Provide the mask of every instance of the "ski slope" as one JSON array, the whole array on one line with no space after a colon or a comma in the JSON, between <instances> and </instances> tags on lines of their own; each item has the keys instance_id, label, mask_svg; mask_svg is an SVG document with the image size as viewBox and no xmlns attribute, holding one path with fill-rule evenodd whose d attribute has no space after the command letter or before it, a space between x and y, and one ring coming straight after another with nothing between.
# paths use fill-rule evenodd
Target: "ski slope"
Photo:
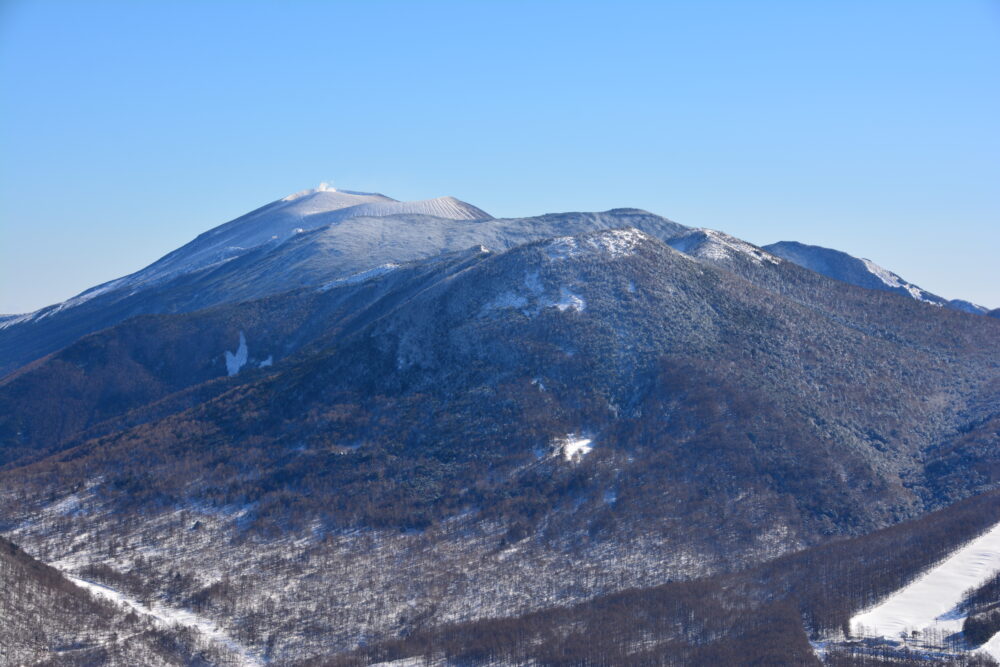
<instances>
[{"instance_id":1,"label":"ski slope","mask_svg":"<svg viewBox=\"0 0 1000 667\"><path fill-rule=\"evenodd\" d=\"M875 606L851 618L851 633L856 636L898 638L915 630L924 636L930 631L939 631L945 636L960 632L965 616L958 608L965 592L983 583L1000 569L1000 522L985 533L964 545L913 582L899 590ZM1000 660L1000 637L996 636L979 649Z\"/></svg>"}]
</instances>

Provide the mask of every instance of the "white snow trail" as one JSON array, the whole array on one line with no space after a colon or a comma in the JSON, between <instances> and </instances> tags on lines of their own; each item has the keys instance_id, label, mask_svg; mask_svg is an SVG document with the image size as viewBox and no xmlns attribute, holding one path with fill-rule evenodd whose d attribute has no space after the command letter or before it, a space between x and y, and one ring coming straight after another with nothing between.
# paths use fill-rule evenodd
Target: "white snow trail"
<instances>
[{"instance_id":1,"label":"white snow trail","mask_svg":"<svg viewBox=\"0 0 1000 667\"><path fill-rule=\"evenodd\" d=\"M265 663L248 649L231 638L213 622L188 610L172 608L154 603L152 608L107 586L66 574L69 580L93 594L130 608L137 613L150 617L159 624L168 627L179 625L194 629L215 644L222 645L238 657L240 667L261 667Z\"/></svg>"},{"instance_id":2,"label":"white snow trail","mask_svg":"<svg viewBox=\"0 0 1000 667\"><path fill-rule=\"evenodd\" d=\"M1000 522L986 532L958 549L915 581L897 591L875 606L853 617L850 623L852 634L871 637L890 637L898 640L902 634L916 630L924 634L929 630L937 630L946 635L960 632L965 615L957 608L967 590L978 586L1000 570ZM1000 660L1000 635L996 635L979 649Z\"/></svg>"}]
</instances>

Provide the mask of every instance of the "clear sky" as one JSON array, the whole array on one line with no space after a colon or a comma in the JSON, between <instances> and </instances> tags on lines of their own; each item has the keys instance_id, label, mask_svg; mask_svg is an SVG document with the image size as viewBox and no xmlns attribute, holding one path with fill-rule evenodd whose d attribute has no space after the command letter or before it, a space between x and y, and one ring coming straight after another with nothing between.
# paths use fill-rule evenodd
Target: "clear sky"
<instances>
[{"instance_id":1,"label":"clear sky","mask_svg":"<svg viewBox=\"0 0 1000 667\"><path fill-rule=\"evenodd\" d=\"M29 311L142 267L205 230L276 198L327 181L342 188L379 191L401 200L454 195L501 217L630 206L644 208L689 225L717 228L759 244L792 239L864 255L939 295L1000 307L1000 0L576 2L102 2L8 1L0 3L0 312Z\"/></svg>"}]
</instances>

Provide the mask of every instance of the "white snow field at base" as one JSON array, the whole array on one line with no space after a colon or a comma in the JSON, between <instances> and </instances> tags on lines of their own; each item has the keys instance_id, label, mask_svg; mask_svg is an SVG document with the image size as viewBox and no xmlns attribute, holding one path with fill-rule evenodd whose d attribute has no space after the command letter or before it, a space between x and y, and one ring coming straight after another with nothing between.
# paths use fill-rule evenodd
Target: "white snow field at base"
<instances>
[{"instance_id":1,"label":"white snow field at base","mask_svg":"<svg viewBox=\"0 0 1000 667\"><path fill-rule=\"evenodd\" d=\"M967 590L983 583L1000 569L1000 522L988 531L958 549L915 581L899 590L875 606L852 618L850 624L852 634L856 636L899 638L903 634L916 630L924 634L929 630L935 630L947 635L961 631L964 615L956 609ZM980 649L996 658L1000 658L1000 637L995 636Z\"/></svg>"}]
</instances>

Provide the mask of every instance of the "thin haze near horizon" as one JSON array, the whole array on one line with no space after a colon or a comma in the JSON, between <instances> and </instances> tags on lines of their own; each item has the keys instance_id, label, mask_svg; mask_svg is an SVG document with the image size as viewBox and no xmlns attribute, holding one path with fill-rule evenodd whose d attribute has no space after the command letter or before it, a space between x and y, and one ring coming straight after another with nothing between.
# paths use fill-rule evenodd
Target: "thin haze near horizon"
<instances>
[{"instance_id":1,"label":"thin haze near horizon","mask_svg":"<svg viewBox=\"0 0 1000 667\"><path fill-rule=\"evenodd\" d=\"M378 191L401 200L453 195L501 217L621 207L645 208L690 226L717 228L760 245L784 239L831 247L871 259L935 294L1000 307L1000 131L1000 4L994 1L666 2L281 2L72 2L8 0L0 5L0 283L0 312L28 312L144 266L208 229L279 197L328 181L345 189Z\"/></svg>"}]
</instances>

